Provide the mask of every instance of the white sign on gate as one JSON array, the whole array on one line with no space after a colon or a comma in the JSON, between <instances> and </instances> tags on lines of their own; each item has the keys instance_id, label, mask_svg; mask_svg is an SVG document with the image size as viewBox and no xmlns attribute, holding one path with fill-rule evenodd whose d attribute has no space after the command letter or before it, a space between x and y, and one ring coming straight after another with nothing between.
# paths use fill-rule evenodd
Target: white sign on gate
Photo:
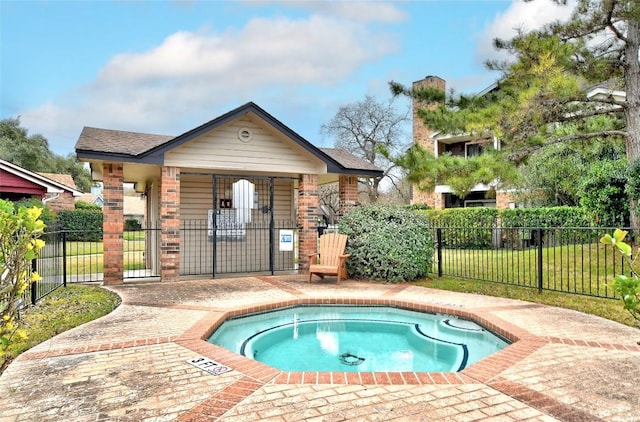
<instances>
[{"instance_id":1,"label":"white sign on gate","mask_svg":"<svg viewBox=\"0 0 640 422\"><path fill-rule=\"evenodd\" d=\"M279 251L293 251L293 239L294 235L293 230L279 230Z\"/></svg>"}]
</instances>

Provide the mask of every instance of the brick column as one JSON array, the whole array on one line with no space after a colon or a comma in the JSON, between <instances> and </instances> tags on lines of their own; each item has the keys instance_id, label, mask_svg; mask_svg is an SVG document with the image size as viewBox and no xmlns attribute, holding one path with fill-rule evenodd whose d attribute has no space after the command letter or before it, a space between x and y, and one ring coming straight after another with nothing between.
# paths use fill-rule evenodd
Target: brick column
<instances>
[{"instance_id":1,"label":"brick column","mask_svg":"<svg viewBox=\"0 0 640 422\"><path fill-rule=\"evenodd\" d=\"M318 180L317 175L302 175L299 182L298 195L298 226L300 230L299 235L299 268L306 271L309 267L309 254L317 254L318 250L318 235L317 230L319 210Z\"/></svg>"},{"instance_id":2,"label":"brick column","mask_svg":"<svg viewBox=\"0 0 640 422\"><path fill-rule=\"evenodd\" d=\"M341 175L339 178L339 210L338 212L339 216L347 215L352 209L356 207L358 200L358 178L354 176L347 176Z\"/></svg>"},{"instance_id":3,"label":"brick column","mask_svg":"<svg viewBox=\"0 0 640 422\"><path fill-rule=\"evenodd\" d=\"M496 208L501 209L507 209L510 207L510 203L516 202L513 199L510 192L502 191L496 191Z\"/></svg>"},{"instance_id":4,"label":"brick column","mask_svg":"<svg viewBox=\"0 0 640 422\"><path fill-rule=\"evenodd\" d=\"M179 217L180 197L180 169L176 167L167 167L163 166L161 171L160 190L160 277L161 282L179 281L180 246L180 221Z\"/></svg>"},{"instance_id":5,"label":"brick column","mask_svg":"<svg viewBox=\"0 0 640 422\"><path fill-rule=\"evenodd\" d=\"M123 233L124 227L123 204L123 163L103 163L103 214L104 218L103 223L103 283L106 285L123 284Z\"/></svg>"}]
</instances>

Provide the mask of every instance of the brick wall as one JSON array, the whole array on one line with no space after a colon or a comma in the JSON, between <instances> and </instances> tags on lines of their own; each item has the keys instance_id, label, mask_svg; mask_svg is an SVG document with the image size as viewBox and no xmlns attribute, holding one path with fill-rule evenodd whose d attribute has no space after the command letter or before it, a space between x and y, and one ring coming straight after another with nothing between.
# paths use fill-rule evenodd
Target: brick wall
<instances>
[{"instance_id":1,"label":"brick wall","mask_svg":"<svg viewBox=\"0 0 640 422\"><path fill-rule=\"evenodd\" d=\"M435 208L435 192L427 192L419 190L415 185L412 187L411 204L425 204L432 208Z\"/></svg>"},{"instance_id":2,"label":"brick wall","mask_svg":"<svg viewBox=\"0 0 640 422\"><path fill-rule=\"evenodd\" d=\"M123 236L124 221L123 214L123 163L105 163L103 166L103 198L104 202L103 213L104 217L103 224L104 259L103 257L104 271L104 277L103 281L105 285L123 284Z\"/></svg>"},{"instance_id":3,"label":"brick wall","mask_svg":"<svg viewBox=\"0 0 640 422\"><path fill-rule=\"evenodd\" d=\"M309 266L309 254L317 254L317 235L318 237L317 229L319 213L318 179L317 175L302 175L299 181L298 194L298 220L297 224L300 229L299 236L299 270L308 270Z\"/></svg>"},{"instance_id":4,"label":"brick wall","mask_svg":"<svg viewBox=\"0 0 640 422\"><path fill-rule=\"evenodd\" d=\"M160 226L161 230L160 239L160 278L161 282L179 281L180 243L180 217L179 213L180 201L180 169L176 167L167 167L163 166L161 171L160 190Z\"/></svg>"},{"instance_id":5,"label":"brick wall","mask_svg":"<svg viewBox=\"0 0 640 422\"><path fill-rule=\"evenodd\" d=\"M339 215L342 216L346 214L356 207L358 200L358 178L354 176L349 176L341 175L339 178Z\"/></svg>"},{"instance_id":6,"label":"brick wall","mask_svg":"<svg viewBox=\"0 0 640 422\"><path fill-rule=\"evenodd\" d=\"M422 119L418 116L417 109L431 108L435 106L414 99L412 104L413 108L413 139L415 143L432 152L435 153L435 149L433 140L431 136L431 130L423 123ZM436 208L441 204L442 209L444 206L444 202L441 193L437 195L441 197L436 199L436 195L432 192L426 192L420 191L415 184L412 188L412 195L411 204L427 204L429 207ZM425 78L413 83L412 88L416 90L432 87L443 91L447 88L444 80L436 76L428 76Z\"/></svg>"},{"instance_id":7,"label":"brick wall","mask_svg":"<svg viewBox=\"0 0 640 422\"><path fill-rule=\"evenodd\" d=\"M501 209L507 209L511 206L509 205L515 201L510 193L510 192L501 191L497 191L496 194L496 208Z\"/></svg>"},{"instance_id":8,"label":"brick wall","mask_svg":"<svg viewBox=\"0 0 640 422\"><path fill-rule=\"evenodd\" d=\"M67 191L63 191L58 197L57 194L47 194L45 199L52 198L56 199L47 200L46 205L53 211L67 210L71 210L75 209L75 199L72 193Z\"/></svg>"}]
</instances>

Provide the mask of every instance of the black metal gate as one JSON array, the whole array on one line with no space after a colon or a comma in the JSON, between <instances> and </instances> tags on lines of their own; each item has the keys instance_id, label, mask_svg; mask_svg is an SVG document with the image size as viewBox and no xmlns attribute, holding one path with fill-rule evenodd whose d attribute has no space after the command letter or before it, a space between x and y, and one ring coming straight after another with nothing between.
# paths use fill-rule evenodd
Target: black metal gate
<instances>
[{"instance_id":1,"label":"black metal gate","mask_svg":"<svg viewBox=\"0 0 640 422\"><path fill-rule=\"evenodd\" d=\"M205 226L200 223L200 229L183 225L184 252L188 253L187 249L207 250L210 255L208 259L204 256L189 264L189 268L182 268L182 274L203 274L210 272L213 277L222 274L267 272L272 274L278 271L288 271L297 269L297 231L295 215L294 179L288 178L245 176L212 175L212 205L207 211L206 236L203 237Z\"/></svg>"}]
</instances>

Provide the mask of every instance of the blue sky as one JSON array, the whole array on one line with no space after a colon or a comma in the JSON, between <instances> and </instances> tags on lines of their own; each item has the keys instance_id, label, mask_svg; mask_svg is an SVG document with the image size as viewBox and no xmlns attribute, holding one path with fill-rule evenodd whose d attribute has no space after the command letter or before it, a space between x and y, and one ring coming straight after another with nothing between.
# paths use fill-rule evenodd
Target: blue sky
<instances>
[{"instance_id":1,"label":"blue sky","mask_svg":"<svg viewBox=\"0 0 640 422\"><path fill-rule=\"evenodd\" d=\"M517 27L532 29L567 14L570 10L558 9L548 0L525 3L519 0L445 0L390 2L364 1L204 1L194 0L172 1L32 1L0 0L0 119L20 116L22 126L49 139L50 148L59 155L74 152L74 145L84 126L172 135L178 135L252 100L316 146L330 146L332 141L321 137L320 126L329 121L341 105L356 102L371 94L381 102L390 99L387 83L392 80L407 84L429 75L441 76L457 92L476 93L492 83L499 75L484 68L483 61L497 57L490 43L495 36L509 38ZM398 101L401 109L409 104Z\"/></svg>"}]
</instances>

